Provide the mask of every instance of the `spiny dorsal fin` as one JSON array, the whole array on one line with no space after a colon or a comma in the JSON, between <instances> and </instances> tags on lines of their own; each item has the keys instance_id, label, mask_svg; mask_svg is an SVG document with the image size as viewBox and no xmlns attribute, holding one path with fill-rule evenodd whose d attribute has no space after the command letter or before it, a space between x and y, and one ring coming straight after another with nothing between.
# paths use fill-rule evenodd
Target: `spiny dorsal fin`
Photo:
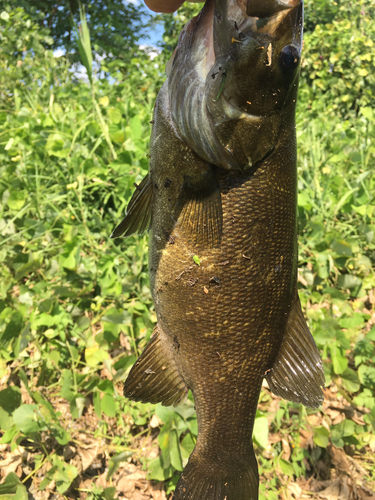
<instances>
[{"instance_id":1,"label":"spiny dorsal fin","mask_svg":"<svg viewBox=\"0 0 375 500\"><path fill-rule=\"evenodd\" d=\"M218 182L212 168L202 175L199 187L192 187L188 179L183 185L181 194L178 201L178 225L188 236L195 244L211 248L219 246L222 235L223 219L221 195Z\"/></svg>"},{"instance_id":2,"label":"spiny dorsal fin","mask_svg":"<svg viewBox=\"0 0 375 500\"><path fill-rule=\"evenodd\" d=\"M290 401L303 404L308 407L317 408L321 405L324 399L324 395L322 390L325 386L325 380L322 362L317 347L308 327L302 311L300 301L297 295L292 305L285 334L280 351L272 369L266 376L267 381L273 393Z\"/></svg>"},{"instance_id":3,"label":"spiny dorsal fin","mask_svg":"<svg viewBox=\"0 0 375 500\"><path fill-rule=\"evenodd\" d=\"M147 174L140 184L136 185L136 189L128 205L125 217L119 225L114 230L111 235L111 238L121 237L119 236L127 237L133 234L138 233L142 234L149 229L151 222L152 196L153 197L151 178L149 174Z\"/></svg>"},{"instance_id":4,"label":"spiny dorsal fin","mask_svg":"<svg viewBox=\"0 0 375 500\"><path fill-rule=\"evenodd\" d=\"M188 393L188 389L179 372L176 364L166 345L163 346L159 329L156 327L152 337L142 354L132 368L125 383L124 390L124 395L132 400L144 403L148 402L154 404L161 403L165 406L175 406L182 403L186 398Z\"/></svg>"}]
</instances>

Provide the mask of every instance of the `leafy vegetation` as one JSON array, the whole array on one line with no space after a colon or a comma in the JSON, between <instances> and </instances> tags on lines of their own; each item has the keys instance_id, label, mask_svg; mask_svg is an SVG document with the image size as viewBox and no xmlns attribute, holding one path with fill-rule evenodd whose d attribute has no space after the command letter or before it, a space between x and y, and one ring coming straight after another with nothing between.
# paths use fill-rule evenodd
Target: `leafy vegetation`
<instances>
[{"instance_id":1,"label":"leafy vegetation","mask_svg":"<svg viewBox=\"0 0 375 500\"><path fill-rule=\"evenodd\" d=\"M122 385L130 368L150 337L156 319L150 295L147 268L147 236L111 241L108 236L122 216L134 188L148 170L147 154L154 101L164 78L161 70L166 54L151 61L148 53L138 49L129 66L118 60L102 62L109 79L90 65L91 44L83 27L75 42L90 81L75 81L66 57L56 58L49 48L51 33L22 8L8 8L0 13L0 235L0 475L0 498L28 499L28 491L36 498L64 498L113 499L117 492L130 499L166 498L161 487L145 478L161 481L168 496L196 441L197 425L192 399L178 409L134 403L122 397ZM325 405L315 412L272 396L266 386L262 389L254 434L254 440L261 473L261 499L303 498L304 491L317 491L336 484L345 486L354 498L367 498L375 488L373 453L375 449L375 299L374 148L373 66L374 17L370 0L351 3L308 0L307 5L307 28L297 127L299 146L300 297L325 364L327 387ZM166 15L165 50L173 49L179 27L197 6L184 6L176 18Z\"/></svg>"}]
</instances>

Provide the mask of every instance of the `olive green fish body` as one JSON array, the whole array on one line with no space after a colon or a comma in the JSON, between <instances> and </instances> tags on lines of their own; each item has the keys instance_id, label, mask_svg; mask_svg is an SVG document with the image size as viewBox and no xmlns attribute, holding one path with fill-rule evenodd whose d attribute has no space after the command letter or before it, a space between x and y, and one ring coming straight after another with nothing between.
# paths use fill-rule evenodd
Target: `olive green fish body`
<instances>
[{"instance_id":1,"label":"olive green fish body","mask_svg":"<svg viewBox=\"0 0 375 500\"><path fill-rule=\"evenodd\" d=\"M150 150L150 172L137 189L129 205L126 217L114 232L114 236L151 229L149 262L150 282L158 323L150 342L132 369L125 385L125 395L138 401L176 405L186 399L188 388L193 393L198 419L198 436L196 446L176 488L175 500L256 500L258 496L258 471L252 443L252 433L261 385L265 377L273 393L314 408L321 404L324 379L320 357L303 316L297 293L297 185L295 124L294 119L298 85L298 66L301 48L302 4L297 0L287 2L250 0L246 4L236 0L209 0L199 16L185 28L168 70L169 76L157 98Z\"/></svg>"}]
</instances>

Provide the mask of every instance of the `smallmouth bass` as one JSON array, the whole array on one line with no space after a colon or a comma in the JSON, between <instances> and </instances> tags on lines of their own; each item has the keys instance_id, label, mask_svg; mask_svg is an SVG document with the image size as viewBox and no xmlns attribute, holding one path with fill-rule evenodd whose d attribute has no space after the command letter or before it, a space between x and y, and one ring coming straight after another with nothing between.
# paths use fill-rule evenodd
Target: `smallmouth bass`
<instances>
[{"instance_id":1,"label":"smallmouth bass","mask_svg":"<svg viewBox=\"0 0 375 500\"><path fill-rule=\"evenodd\" d=\"M150 171L131 198L125 218L111 236L129 235L151 229L149 261L150 282L158 323L151 339L125 381L124 395L136 401L177 405L192 391L196 407L199 431L196 445L177 485L174 498L180 500L258 500L258 470L252 443L252 432L261 385L265 377L274 394L316 409L323 401L324 374L319 354L303 315L297 292L297 188L295 114L302 44L303 0L208 0L199 15L186 24L167 69L168 77L158 96L154 112L150 151Z\"/></svg>"}]
</instances>

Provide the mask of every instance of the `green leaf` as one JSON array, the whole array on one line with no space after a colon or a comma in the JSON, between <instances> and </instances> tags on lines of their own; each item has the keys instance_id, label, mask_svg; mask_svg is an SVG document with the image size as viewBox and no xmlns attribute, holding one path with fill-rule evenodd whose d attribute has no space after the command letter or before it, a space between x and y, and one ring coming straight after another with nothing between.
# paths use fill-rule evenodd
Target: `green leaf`
<instances>
[{"instance_id":1,"label":"green leaf","mask_svg":"<svg viewBox=\"0 0 375 500\"><path fill-rule=\"evenodd\" d=\"M53 458L53 462L55 466L55 469L52 477L56 484L57 491L61 494L65 493L65 492L70 486L73 481L78 475L78 471L76 467L68 464L58 459L56 455Z\"/></svg>"},{"instance_id":2,"label":"green leaf","mask_svg":"<svg viewBox=\"0 0 375 500\"><path fill-rule=\"evenodd\" d=\"M345 443L343 438L350 437L354 434L355 430L355 423L350 420L346 419L339 424L332 426L331 431L331 436L332 442L335 446L339 447L343 447Z\"/></svg>"},{"instance_id":3,"label":"green leaf","mask_svg":"<svg viewBox=\"0 0 375 500\"><path fill-rule=\"evenodd\" d=\"M164 481L170 478L174 472L174 468L171 466L165 467L161 457L159 457L150 461L148 465L148 472L147 479L152 480Z\"/></svg>"},{"instance_id":4,"label":"green leaf","mask_svg":"<svg viewBox=\"0 0 375 500\"><path fill-rule=\"evenodd\" d=\"M268 421L267 417L263 416L258 416L260 417L255 418L253 434L253 438L258 446L263 447L261 448L266 448L268 443L268 438L269 428Z\"/></svg>"},{"instance_id":5,"label":"green leaf","mask_svg":"<svg viewBox=\"0 0 375 500\"><path fill-rule=\"evenodd\" d=\"M117 108L113 108L109 110L109 118L111 122L115 124L119 124L121 122L122 116L121 111Z\"/></svg>"},{"instance_id":6,"label":"green leaf","mask_svg":"<svg viewBox=\"0 0 375 500\"><path fill-rule=\"evenodd\" d=\"M10 414L17 408L21 405L21 392L19 388L15 386L12 386L0 391L0 405L4 410Z\"/></svg>"},{"instance_id":7,"label":"green leaf","mask_svg":"<svg viewBox=\"0 0 375 500\"><path fill-rule=\"evenodd\" d=\"M116 493L116 487L108 487L104 489L102 494L104 500L114 500L114 497Z\"/></svg>"},{"instance_id":8,"label":"green leaf","mask_svg":"<svg viewBox=\"0 0 375 500\"><path fill-rule=\"evenodd\" d=\"M86 362L88 366L94 367L102 363L104 360L109 358L109 354L104 349L100 348L98 344L94 344L92 347L88 348L85 349L85 354Z\"/></svg>"},{"instance_id":9,"label":"green leaf","mask_svg":"<svg viewBox=\"0 0 375 500\"><path fill-rule=\"evenodd\" d=\"M116 415L116 406L114 398L112 394L109 394L105 393L101 401L101 407L103 412L109 417L115 417Z\"/></svg>"},{"instance_id":10,"label":"green leaf","mask_svg":"<svg viewBox=\"0 0 375 500\"><path fill-rule=\"evenodd\" d=\"M195 446L195 442L193 438L191 433L189 432L183 439L181 443L181 452L182 458L187 459L188 459L193 450Z\"/></svg>"},{"instance_id":11,"label":"green leaf","mask_svg":"<svg viewBox=\"0 0 375 500\"><path fill-rule=\"evenodd\" d=\"M176 430L171 431L170 440L170 460L171 464L176 470L181 471L183 470L182 458L181 455L179 441L178 434Z\"/></svg>"},{"instance_id":12,"label":"green leaf","mask_svg":"<svg viewBox=\"0 0 375 500\"><path fill-rule=\"evenodd\" d=\"M340 288L347 289L353 289L360 286L362 284L362 280L356 276L349 274L343 274L345 275L340 275L338 278L337 283Z\"/></svg>"},{"instance_id":13,"label":"green leaf","mask_svg":"<svg viewBox=\"0 0 375 500\"><path fill-rule=\"evenodd\" d=\"M340 239L334 239L331 245L331 249L340 255L351 257L353 254L352 249L350 244L344 240Z\"/></svg>"},{"instance_id":14,"label":"green leaf","mask_svg":"<svg viewBox=\"0 0 375 500\"><path fill-rule=\"evenodd\" d=\"M201 263L201 261L197 255L194 255L193 258L193 260L199 267Z\"/></svg>"},{"instance_id":15,"label":"green leaf","mask_svg":"<svg viewBox=\"0 0 375 500\"><path fill-rule=\"evenodd\" d=\"M357 373L353 370L349 368L346 368L344 372L341 375L342 384L346 390L353 393L359 391L360 387L360 382Z\"/></svg>"},{"instance_id":16,"label":"green leaf","mask_svg":"<svg viewBox=\"0 0 375 500\"><path fill-rule=\"evenodd\" d=\"M374 114L373 109L369 106L367 107L361 107L360 110L361 114L366 118L371 121L375 120L374 119Z\"/></svg>"},{"instance_id":17,"label":"green leaf","mask_svg":"<svg viewBox=\"0 0 375 500\"><path fill-rule=\"evenodd\" d=\"M37 405L29 405L23 404L12 413L14 423L20 431L27 435L35 433L45 429L44 422L40 421L40 414Z\"/></svg>"},{"instance_id":18,"label":"green leaf","mask_svg":"<svg viewBox=\"0 0 375 500\"><path fill-rule=\"evenodd\" d=\"M348 365L348 360L341 354L341 350L338 348L336 344L334 344L330 346L330 348L331 354L334 372L339 375L341 375L347 369Z\"/></svg>"},{"instance_id":19,"label":"green leaf","mask_svg":"<svg viewBox=\"0 0 375 500\"><path fill-rule=\"evenodd\" d=\"M10 194L7 200L7 203L10 209L19 211L24 205L26 201L26 192L22 190L19 191L14 191L10 192Z\"/></svg>"},{"instance_id":20,"label":"green leaf","mask_svg":"<svg viewBox=\"0 0 375 500\"><path fill-rule=\"evenodd\" d=\"M281 470L283 474L285 474L289 476L293 476L294 474L294 469L291 463L281 458L279 460L279 465Z\"/></svg>"},{"instance_id":21,"label":"green leaf","mask_svg":"<svg viewBox=\"0 0 375 500\"><path fill-rule=\"evenodd\" d=\"M375 388L375 367L362 364L358 369L358 373L359 379L364 386L367 387L371 388Z\"/></svg>"},{"instance_id":22,"label":"green leaf","mask_svg":"<svg viewBox=\"0 0 375 500\"><path fill-rule=\"evenodd\" d=\"M0 443L8 443L12 442L15 436L20 432L17 427L18 426L14 425L5 431L1 439L0 438Z\"/></svg>"},{"instance_id":23,"label":"green leaf","mask_svg":"<svg viewBox=\"0 0 375 500\"><path fill-rule=\"evenodd\" d=\"M73 391L74 383L73 375L71 371L66 369L62 371L61 384L61 389L60 393L61 397L62 397L70 402L75 398L75 392Z\"/></svg>"},{"instance_id":24,"label":"green leaf","mask_svg":"<svg viewBox=\"0 0 375 500\"><path fill-rule=\"evenodd\" d=\"M22 484L20 480L17 475L13 472L10 472L6 477L4 481L0 486L0 495L8 494L12 494L16 492L18 486Z\"/></svg>"},{"instance_id":25,"label":"green leaf","mask_svg":"<svg viewBox=\"0 0 375 500\"><path fill-rule=\"evenodd\" d=\"M318 428L314 428L314 440L315 444L323 448L327 448L329 441L329 432L326 428L322 427L316 427Z\"/></svg>"},{"instance_id":26,"label":"green leaf","mask_svg":"<svg viewBox=\"0 0 375 500\"><path fill-rule=\"evenodd\" d=\"M116 455L110 458L108 467L108 471L106 479L108 482L110 478L111 478L118 468L121 462L126 460L133 455L133 452L128 451L130 452L123 452Z\"/></svg>"}]
</instances>

